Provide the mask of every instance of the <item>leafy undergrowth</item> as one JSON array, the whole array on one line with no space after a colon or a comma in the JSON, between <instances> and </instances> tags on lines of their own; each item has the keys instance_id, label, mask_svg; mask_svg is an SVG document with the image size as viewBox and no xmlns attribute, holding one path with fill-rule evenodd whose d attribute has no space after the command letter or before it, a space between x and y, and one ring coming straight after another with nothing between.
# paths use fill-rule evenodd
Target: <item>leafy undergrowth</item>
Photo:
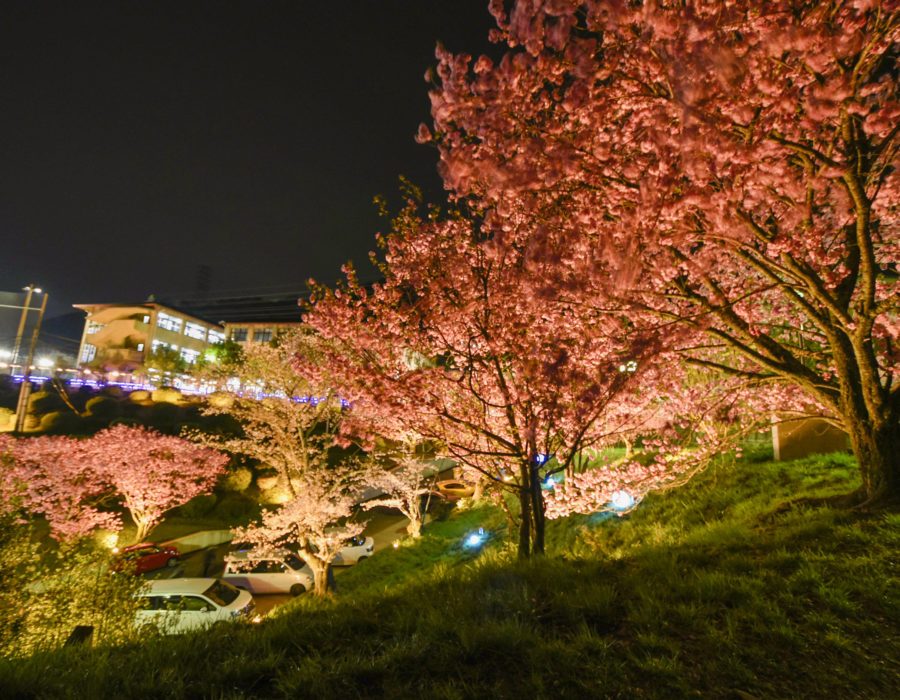
<instances>
[{"instance_id":1,"label":"leafy undergrowth","mask_svg":"<svg viewBox=\"0 0 900 700\"><path fill-rule=\"evenodd\" d=\"M652 496L626 518L587 516L551 523L546 559L517 563L506 547L502 513L482 507L430 525L420 543L382 552L341 575L336 600L299 598L259 627L228 627L197 635L126 648L68 649L0 666L0 684L4 697L213 697L408 698L549 697L900 698L900 516L896 513L847 513L827 508L781 507L789 498L846 492L855 487L853 461L839 454L782 465L749 456L732 468L712 468L684 488ZM463 535L482 524L493 537L481 553L460 546Z\"/></svg>"}]
</instances>

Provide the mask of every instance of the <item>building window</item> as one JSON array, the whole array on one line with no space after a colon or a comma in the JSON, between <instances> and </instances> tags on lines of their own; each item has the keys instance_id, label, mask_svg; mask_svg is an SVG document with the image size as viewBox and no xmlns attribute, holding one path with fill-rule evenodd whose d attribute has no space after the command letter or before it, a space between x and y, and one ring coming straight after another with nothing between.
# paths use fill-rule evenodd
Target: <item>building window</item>
<instances>
[{"instance_id":1,"label":"building window","mask_svg":"<svg viewBox=\"0 0 900 700\"><path fill-rule=\"evenodd\" d=\"M256 342L269 342L272 338L272 328L263 328L261 329L255 329L253 336L253 340Z\"/></svg>"},{"instance_id":2,"label":"building window","mask_svg":"<svg viewBox=\"0 0 900 700\"><path fill-rule=\"evenodd\" d=\"M159 327L176 333L181 331L182 323L182 319L162 312L158 314L157 324Z\"/></svg>"},{"instance_id":3,"label":"building window","mask_svg":"<svg viewBox=\"0 0 900 700\"><path fill-rule=\"evenodd\" d=\"M189 364L195 364L200 354L198 350L194 350L189 348L181 348L181 357Z\"/></svg>"},{"instance_id":4,"label":"building window","mask_svg":"<svg viewBox=\"0 0 900 700\"><path fill-rule=\"evenodd\" d=\"M106 326L105 325L94 321L88 321L86 330L86 334L90 335L96 333Z\"/></svg>"},{"instance_id":5,"label":"building window","mask_svg":"<svg viewBox=\"0 0 900 700\"><path fill-rule=\"evenodd\" d=\"M210 344L219 343L223 343L225 339L225 334L211 329L208 332L208 341Z\"/></svg>"},{"instance_id":6,"label":"building window","mask_svg":"<svg viewBox=\"0 0 900 700\"><path fill-rule=\"evenodd\" d=\"M162 349L169 349L177 351L179 346L167 343L163 341L153 340L152 345L152 352L155 353Z\"/></svg>"},{"instance_id":7,"label":"building window","mask_svg":"<svg viewBox=\"0 0 900 700\"><path fill-rule=\"evenodd\" d=\"M202 341L206 339L206 328L199 324L191 322L187 322L185 326L184 335Z\"/></svg>"},{"instance_id":8,"label":"building window","mask_svg":"<svg viewBox=\"0 0 900 700\"><path fill-rule=\"evenodd\" d=\"M148 315L144 315L142 321L142 323L147 324L149 324L150 320L150 316Z\"/></svg>"},{"instance_id":9,"label":"building window","mask_svg":"<svg viewBox=\"0 0 900 700\"><path fill-rule=\"evenodd\" d=\"M141 353L144 349L144 343L138 343L137 346L136 350Z\"/></svg>"},{"instance_id":10,"label":"building window","mask_svg":"<svg viewBox=\"0 0 900 700\"><path fill-rule=\"evenodd\" d=\"M247 340L248 330L247 328L233 328L231 331L231 339L236 342L243 342Z\"/></svg>"},{"instance_id":11,"label":"building window","mask_svg":"<svg viewBox=\"0 0 900 700\"><path fill-rule=\"evenodd\" d=\"M94 345L90 344L84 344L82 351L80 362L90 362L95 358L97 349Z\"/></svg>"}]
</instances>

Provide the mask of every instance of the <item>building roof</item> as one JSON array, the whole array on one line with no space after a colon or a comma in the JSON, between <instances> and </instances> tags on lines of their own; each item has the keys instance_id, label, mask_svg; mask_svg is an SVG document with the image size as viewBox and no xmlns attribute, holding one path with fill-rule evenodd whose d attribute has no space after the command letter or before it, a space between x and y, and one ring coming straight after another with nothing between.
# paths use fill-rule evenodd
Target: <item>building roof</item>
<instances>
[{"instance_id":1,"label":"building roof","mask_svg":"<svg viewBox=\"0 0 900 700\"><path fill-rule=\"evenodd\" d=\"M303 292L211 298L180 299L172 302L175 307L182 308L199 317L208 319L212 322L221 324L248 323L298 323L302 321L303 310L301 306L309 297L309 292Z\"/></svg>"}]
</instances>

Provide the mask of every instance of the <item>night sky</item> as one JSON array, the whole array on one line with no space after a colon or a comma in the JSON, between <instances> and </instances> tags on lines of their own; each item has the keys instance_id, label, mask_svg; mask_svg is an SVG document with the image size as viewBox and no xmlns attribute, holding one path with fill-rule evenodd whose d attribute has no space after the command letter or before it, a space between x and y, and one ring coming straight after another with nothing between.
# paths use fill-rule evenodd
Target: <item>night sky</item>
<instances>
[{"instance_id":1,"label":"night sky","mask_svg":"<svg viewBox=\"0 0 900 700\"><path fill-rule=\"evenodd\" d=\"M50 291L51 311L64 312L78 302L125 302L189 295L196 289L198 265L211 266L210 296L304 289L307 277L333 283L348 258L359 263L364 275L376 232L385 228L371 200L384 193L396 207L398 175L405 175L424 188L429 199L442 198L436 151L413 140L419 122L430 122L425 69L435 64L434 47L438 40L456 52L481 53L490 46L486 36L493 25L485 0L370 0L266 2L117 2L6 2L0 12L0 100L0 290L13 291L32 281Z\"/></svg>"}]
</instances>

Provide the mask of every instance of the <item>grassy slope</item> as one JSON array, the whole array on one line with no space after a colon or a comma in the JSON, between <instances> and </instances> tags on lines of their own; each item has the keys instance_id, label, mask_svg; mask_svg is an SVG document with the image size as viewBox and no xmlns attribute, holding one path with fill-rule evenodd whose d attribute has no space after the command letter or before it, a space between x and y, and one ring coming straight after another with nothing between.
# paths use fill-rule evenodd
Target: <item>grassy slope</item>
<instances>
[{"instance_id":1,"label":"grassy slope","mask_svg":"<svg viewBox=\"0 0 900 700\"><path fill-rule=\"evenodd\" d=\"M518 564L503 551L502 514L481 508L430 526L420 544L384 552L341 575L338 600L297 599L258 629L219 629L207 634L119 649L68 650L0 667L0 689L4 697L415 697L562 697L883 698L900 697L900 514L849 515L825 508L776 509L790 497L841 492L853 487L853 463L838 455L782 465L745 458L736 468L710 470L684 488L649 498L627 518L580 517L553 523L548 538L552 555L540 562ZM458 546L460 536L482 522L499 532L483 554L476 555Z\"/></svg>"}]
</instances>

